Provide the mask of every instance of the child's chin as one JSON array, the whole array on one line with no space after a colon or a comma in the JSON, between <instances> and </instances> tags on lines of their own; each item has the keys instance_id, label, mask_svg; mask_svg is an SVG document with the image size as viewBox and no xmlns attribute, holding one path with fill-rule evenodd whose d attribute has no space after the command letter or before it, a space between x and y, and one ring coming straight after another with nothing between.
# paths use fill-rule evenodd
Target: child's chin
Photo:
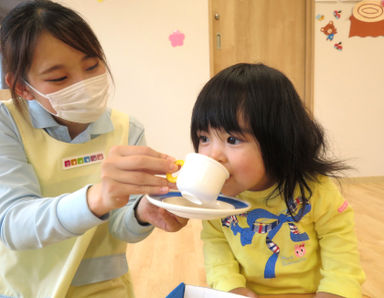
<instances>
[{"instance_id":1,"label":"child's chin","mask_svg":"<svg viewBox=\"0 0 384 298\"><path fill-rule=\"evenodd\" d=\"M224 186L221 192L223 195L233 197L237 195L242 192L237 189L236 189L229 187Z\"/></svg>"}]
</instances>

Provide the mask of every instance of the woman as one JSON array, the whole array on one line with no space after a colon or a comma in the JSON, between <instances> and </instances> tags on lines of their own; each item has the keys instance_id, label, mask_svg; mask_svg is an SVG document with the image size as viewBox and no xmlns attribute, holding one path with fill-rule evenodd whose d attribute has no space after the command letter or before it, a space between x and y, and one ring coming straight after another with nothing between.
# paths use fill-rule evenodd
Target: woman
<instances>
[{"instance_id":1,"label":"woman","mask_svg":"<svg viewBox=\"0 0 384 298\"><path fill-rule=\"evenodd\" d=\"M144 129L140 123L124 114L107 108L111 88L109 71L102 48L88 24L74 11L57 3L41 0L26 2L18 6L7 15L1 26L1 51L6 79L11 91L12 99L0 105L0 228L1 232L0 259L0 294L9 297L87 297L94 295L125 297L133 297L125 254L126 242L136 242L146 237L152 230L154 225L169 231L176 231L183 227L187 221L155 207L139 194L152 193L168 193L168 181L158 175L177 170L172 158L145 146Z\"/></svg>"}]
</instances>

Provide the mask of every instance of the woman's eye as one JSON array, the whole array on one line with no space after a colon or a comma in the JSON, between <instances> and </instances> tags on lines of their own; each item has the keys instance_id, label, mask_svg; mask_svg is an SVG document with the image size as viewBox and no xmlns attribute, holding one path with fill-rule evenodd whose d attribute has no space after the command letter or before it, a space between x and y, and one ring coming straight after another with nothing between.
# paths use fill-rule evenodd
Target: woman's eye
<instances>
[{"instance_id":1,"label":"woman's eye","mask_svg":"<svg viewBox=\"0 0 384 298\"><path fill-rule=\"evenodd\" d=\"M240 143L242 141L237 138L232 136L231 136L227 138L227 142L230 144L231 144L235 145Z\"/></svg>"},{"instance_id":2,"label":"woman's eye","mask_svg":"<svg viewBox=\"0 0 384 298\"><path fill-rule=\"evenodd\" d=\"M61 77L53 79L49 79L46 81L53 82L59 82L64 80L68 77L64 76L62 77Z\"/></svg>"},{"instance_id":3,"label":"woman's eye","mask_svg":"<svg viewBox=\"0 0 384 298\"><path fill-rule=\"evenodd\" d=\"M202 143L206 143L208 141L208 137L206 136L199 136L199 142Z\"/></svg>"},{"instance_id":4,"label":"woman's eye","mask_svg":"<svg viewBox=\"0 0 384 298\"><path fill-rule=\"evenodd\" d=\"M99 64L99 62L98 62L92 66L87 68L86 70L89 71L93 70L97 68Z\"/></svg>"}]
</instances>

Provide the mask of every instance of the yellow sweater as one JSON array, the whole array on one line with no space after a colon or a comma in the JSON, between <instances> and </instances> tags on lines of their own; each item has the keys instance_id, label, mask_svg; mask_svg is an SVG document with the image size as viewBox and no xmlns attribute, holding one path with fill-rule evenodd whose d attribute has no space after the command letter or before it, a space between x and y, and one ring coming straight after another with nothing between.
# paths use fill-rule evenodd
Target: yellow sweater
<instances>
[{"instance_id":1,"label":"yellow sweater","mask_svg":"<svg viewBox=\"0 0 384 298\"><path fill-rule=\"evenodd\" d=\"M248 213L219 220L203 221L202 237L204 244L205 263L207 274L207 280L209 285L219 290L228 291L238 287L248 287L258 294L305 293L326 292L347 297L361 297L361 284L364 280L365 276L360 264L359 256L354 228L354 218L352 209L341 195L332 181L327 177L319 177L319 181L308 183L313 193L308 205L304 210L304 216L299 222L295 222L287 211L287 206L281 196L265 200L275 187L259 192L244 191L238 197L251 203L252 207ZM298 193L295 192L297 211L302 208Z\"/></svg>"}]
</instances>

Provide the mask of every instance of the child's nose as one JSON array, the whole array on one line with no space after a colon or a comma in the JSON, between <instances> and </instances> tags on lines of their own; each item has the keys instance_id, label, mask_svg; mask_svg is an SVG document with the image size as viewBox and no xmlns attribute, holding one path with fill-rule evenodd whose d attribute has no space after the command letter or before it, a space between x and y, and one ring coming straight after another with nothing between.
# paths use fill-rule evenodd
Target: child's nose
<instances>
[{"instance_id":1,"label":"child's nose","mask_svg":"<svg viewBox=\"0 0 384 298\"><path fill-rule=\"evenodd\" d=\"M219 148L212 148L211 153L210 151L209 157L210 157L221 163L223 163L227 160L226 159L224 152Z\"/></svg>"}]
</instances>

